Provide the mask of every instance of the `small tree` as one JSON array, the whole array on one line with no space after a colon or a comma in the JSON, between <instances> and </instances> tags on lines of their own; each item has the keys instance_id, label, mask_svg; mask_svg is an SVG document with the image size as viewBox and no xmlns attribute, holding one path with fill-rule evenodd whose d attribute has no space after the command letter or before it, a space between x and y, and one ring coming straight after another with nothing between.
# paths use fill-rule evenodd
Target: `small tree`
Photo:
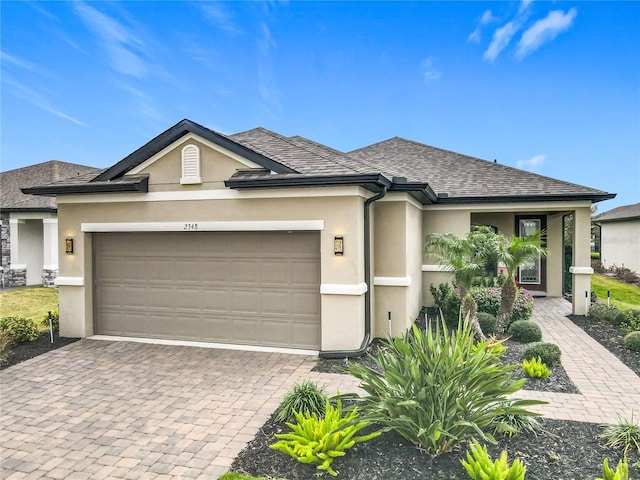
<instances>
[{"instance_id":1,"label":"small tree","mask_svg":"<svg viewBox=\"0 0 640 480\"><path fill-rule=\"evenodd\" d=\"M527 262L540 256L546 256L547 252L546 248L542 246L542 240L544 236L544 232L537 231L532 234L525 237L497 235L499 242L497 243L498 251L498 259L505 265L506 271L506 277L501 289L501 301L497 317L495 334L503 334L508 326L511 318L517 293L517 286L515 280L515 276L518 268Z\"/></svg>"},{"instance_id":2,"label":"small tree","mask_svg":"<svg viewBox=\"0 0 640 480\"><path fill-rule=\"evenodd\" d=\"M427 254L431 256L440 264L450 269L460 293L462 318L469 320L472 329L477 339L486 340L478 321L477 314L477 305L471 294L473 279L482 274L488 256L497 249L497 235L488 227L476 227L462 239L451 233L443 234L433 233L428 236L425 243Z\"/></svg>"}]
</instances>

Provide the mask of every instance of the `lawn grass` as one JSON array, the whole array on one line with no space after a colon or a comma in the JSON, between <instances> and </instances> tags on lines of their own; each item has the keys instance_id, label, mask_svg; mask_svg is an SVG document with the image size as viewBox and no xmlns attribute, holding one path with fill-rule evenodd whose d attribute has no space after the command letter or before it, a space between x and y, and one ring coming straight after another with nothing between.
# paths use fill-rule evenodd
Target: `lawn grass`
<instances>
[{"instance_id":1,"label":"lawn grass","mask_svg":"<svg viewBox=\"0 0 640 480\"><path fill-rule=\"evenodd\" d=\"M15 316L30 318L40 326L40 322L49 311L58 311L58 288L35 287L17 289L0 292L0 317Z\"/></svg>"},{"instance_id":2,"label":"lawn grass","mask_svg":"<svg viewBox=\"0 0 640 480\"><path fill-rule=\"evenodd\" d=\"M627 310L631 309L640 310L640 287L622 282L614 278L598 274L594 274L591 278L591 287L597 294L600 301L606 303L607 297L607 291L611 292L610 303L622 310Z\"/></svg>"}]
</instances>

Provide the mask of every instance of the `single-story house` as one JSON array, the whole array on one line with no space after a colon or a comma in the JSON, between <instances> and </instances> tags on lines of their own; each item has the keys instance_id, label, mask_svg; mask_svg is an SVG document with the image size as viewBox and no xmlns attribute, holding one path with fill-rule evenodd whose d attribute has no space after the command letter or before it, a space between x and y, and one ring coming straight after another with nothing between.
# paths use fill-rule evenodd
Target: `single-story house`
<instances>
[{"instance_id":1,"label":"single-story house","mask_svg":"<svg viewBox=\"0 0 640 480\"><path fill-rule=\"evenodd\" d=\"M621 206L598 215L593 218L593 223L600 227L600 259L605 269L614 266L627 268L640 274L640 202L636 204Z\"/></svg>"},{"instance_id":2,"label":"single-story house","mask_svg":"<svg viewBox=\"0 0 640 480\"><path fill-rule=\"evenodd\" d=\"M590 291L590 205L615 195L396 137L346 154L297 135L288 137L260 128L226 136L184 119L103 172L86 181L60 182L23 190L28 193L57 196L60 239L60 318L62 335L84 337L94 335L179 340L321 352L325 356L352 355L364 351L371 338L403 333L425 305L431 302L428 285L450 280L450 275L423 253L424 237L431 232L453 232L462 236L475 225L490 225L507 234L527 233L533 229L546 229L549 255L533 264L518 280L539 295L562 296L562 216L574 213L573 292ZM572 306L575 314L586 314L584 302L577 298Z\"/></svg>"},{"instance_id":3,"label":"single-story house","mask_svg":"<svg viewBox=\"0 0 640 480\"><path fill-rule=\"evenodd\" d=\"M98 169L82 165L54 160L0 173L1 258L2 287L9 287L31 285L43 285L52 286L58 270L58 246L57 211L55 199L22 193L21 188L45 184L89 173L97 174Z\"/></svg>"}]
</instances>

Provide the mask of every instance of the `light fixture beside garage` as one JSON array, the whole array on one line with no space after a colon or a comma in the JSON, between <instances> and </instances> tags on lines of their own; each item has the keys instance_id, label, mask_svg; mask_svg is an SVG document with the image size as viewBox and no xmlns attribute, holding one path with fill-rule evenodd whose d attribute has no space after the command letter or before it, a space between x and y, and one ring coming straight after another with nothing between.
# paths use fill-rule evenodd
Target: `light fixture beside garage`
<instances>
[{"instance_id":1,"label":"light fixture beside garage","mask_svg":"<svg viewBox=\"0 0 640 480\"><path fill-rule=\"evenodd\" d=\"M65 250L66 254L70 254L69 255L74 253L74 242L73 238L68 237L66 238L65 239Z\"/></svg>"},{"instance_id":2,"label":"light fixture beside garage","mask_svg":"<svg viewBox=\"0 0 640 480\"><path fill-rule=\"evenodd\" d=\"M342 256L344 253L344 238L341 236L335 236L334 239L334 254L338 256Z\"/></svg>"}]
</instances>

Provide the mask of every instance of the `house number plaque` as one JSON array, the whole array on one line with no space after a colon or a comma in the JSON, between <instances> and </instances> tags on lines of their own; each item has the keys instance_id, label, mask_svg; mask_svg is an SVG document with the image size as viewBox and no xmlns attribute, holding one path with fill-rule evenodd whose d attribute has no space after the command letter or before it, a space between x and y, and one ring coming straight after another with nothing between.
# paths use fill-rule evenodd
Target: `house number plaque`
<instances>
[{"instance_id":1,"label":"house number plaque","mask_svg":"<svg viewBox=\"0 0 640 480\"><path fill-rule=\"evenodd\" d=\"M198 223L185 223L184 226L184 230L187 231L197 231L198 229Z\"/></svg>"}]
</instances>

